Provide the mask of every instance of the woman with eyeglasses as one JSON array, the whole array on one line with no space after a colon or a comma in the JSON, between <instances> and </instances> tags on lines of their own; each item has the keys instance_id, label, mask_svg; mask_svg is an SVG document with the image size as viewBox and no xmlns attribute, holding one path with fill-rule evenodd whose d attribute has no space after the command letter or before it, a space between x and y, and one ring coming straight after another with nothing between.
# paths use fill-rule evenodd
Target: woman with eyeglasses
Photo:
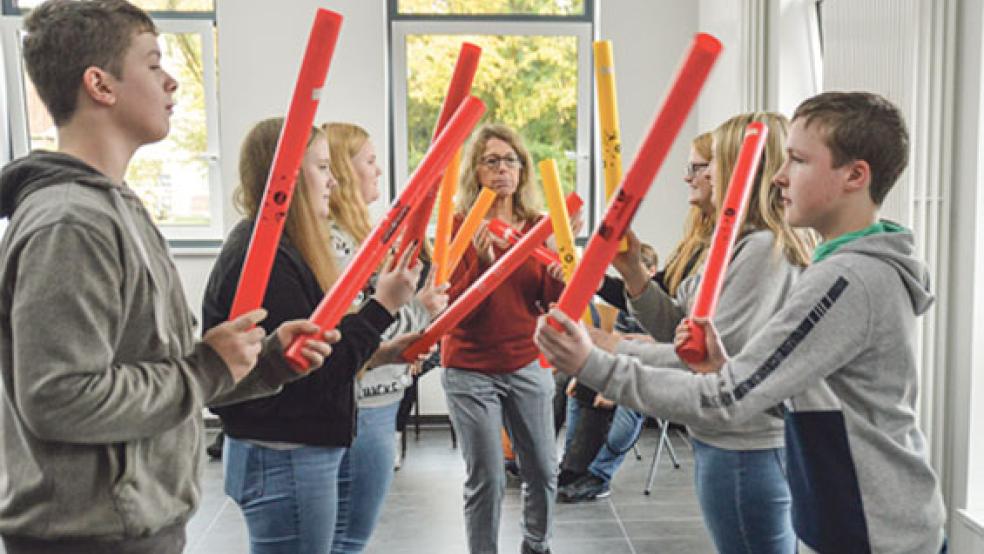
<instances>
[{"instance_id":1,"label":"woman with eyeglasses","mask_svg":"<svg viewBox=\"0 0 984 554\"><path fill-rule=\"evenodd\" d=\"M501 507L506 481L499 429L504 422L517 457L523 482L523 552L549 552L548 544L553 518L557 462L554 438L552 400L555 385L549 370L541 368L532 338L540 308L557 300L565 284L532 257L513 273L442 341L443 382L450 416L461 443L466 470L464 513L469 550L472 554L498 553L497 544ZM497 194L486 219L499 218L525 234L543 216L539 210L531 158L518 133L503 125L486 125L479 129L463 156L454 228L455 232L484 186ZM508 249L508 244L494 237L483 223L450 278L449 296L452 302L474 282Z\"/></svg>"}]
</instances>

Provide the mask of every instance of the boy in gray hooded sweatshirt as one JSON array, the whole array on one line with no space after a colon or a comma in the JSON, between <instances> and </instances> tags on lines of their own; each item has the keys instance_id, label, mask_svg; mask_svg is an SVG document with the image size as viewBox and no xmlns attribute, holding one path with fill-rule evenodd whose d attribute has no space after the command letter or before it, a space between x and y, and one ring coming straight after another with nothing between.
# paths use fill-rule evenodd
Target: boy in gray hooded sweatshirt
<instances>
[{"instance_id":1,"label":"boy in gray hooded sweatshirt","mask_svg":"<svg viewBox=\"0 0 984 554\"><path fill-rule=\"evenodd\" d=\"M618 402L657 416L689 424L726 425L741 422L767 409L784 418L794 528L801 542L800 552L936 554L944 547L944 509L936 475L927 461L925 440L916 422L917 372L912 338L916 319L932 302L925 265L914 257L912 233L893 223L877 219L878 208L907 163L908 135L900 111L882 97L866 93L830 92L806 100L796 110L787 143L788 160L774 180L781 189L789 224L816 229L824 239L781 310L737 353L729 359L711 322L697 321L707 329L708 358L691 372L646 366L638 358L611 354L591 345L586 330L555 309L550 314L566 328L560 333L540 319L535 340L552 364ZM690 336L683 324L675 336L678 344Z\"/></svg>"},{"instance_id":2,"label":"boy in gray hooded sweatshirt","mask_svg":"<svg viewBox=\"0 0 984 554\"><path fill-rule=\"evenodd\" d=\"M254 327L266 314L260 309L211 329L200 343L193 339L194 322L165 242L138 198L123 180L130 158L139 146L160 140L167 134L176 81L162 69L154 24L144 12L122 0L48 0L27 15L24 51L27 70L58 129L59 152L35 152L6 166L0 178L0 217L11 217L0 250L0 532L7 553L180 553L185 543L184 525L199 504L204 405L277 392L282 383L299 376L283 359L282 347L299 334L317 332L317 326L305 321L286 322L265 341L263 329ZM321 365L338 335L330 331L304 354L313 368Z\"/></svg>"}]
</instances>

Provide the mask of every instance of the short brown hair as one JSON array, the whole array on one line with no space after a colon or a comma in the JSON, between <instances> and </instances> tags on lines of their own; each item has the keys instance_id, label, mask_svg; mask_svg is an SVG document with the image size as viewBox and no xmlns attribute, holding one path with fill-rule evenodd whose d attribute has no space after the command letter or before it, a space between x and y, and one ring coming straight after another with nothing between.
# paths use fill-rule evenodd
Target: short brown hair
<instances>
[{"instance_id":1,"label":"short brown hair","mask_svg":"<svg viewBox=\"0 0 984 554\"><path fill-rule=\"evenodd\" d=\"M909 139L905 121L899 109L884 97L873 93L861 92L826 92L807 99L798 106L793 116L793 121L802 118L806 127L815 122L819 123L826 144L831 151L834 168L856 160L865 160L871 169L870 195L875 204L880 206L908 162Z\"/></svg>"},{"instance_id":2,"label":"short brown hair","mask_svg":"<svg viewBox=\"0 0 984 554\"><path fill-rule=\"evenodd\" d=\"M58 127L67 123L75 113L79 89L85 69L94 66L103 69L122 80L123 59L135 35L145 32L157 33L154 23L144 11L124 0L48 0L29 12L25 20L26 35L23 46L26 69L39 95Z\"/></svg>"}]
</instances>

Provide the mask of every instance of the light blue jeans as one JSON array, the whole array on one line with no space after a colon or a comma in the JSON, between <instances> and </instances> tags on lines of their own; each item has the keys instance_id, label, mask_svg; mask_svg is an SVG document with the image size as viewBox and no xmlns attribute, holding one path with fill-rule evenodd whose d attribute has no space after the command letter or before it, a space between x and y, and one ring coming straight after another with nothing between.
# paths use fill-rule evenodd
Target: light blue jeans
<instances>
[{"instance_id":1,"label":"light blue jeans","mask_svg":"<svg viewBox=\"0 0 984 554\"><path fill-rule=\"evenodd\" d=\"M612 424L607 436L605 444L601 448L589 467L589 472L609 483L631 449L638 439L643 427L645 416L622 406L617 406L613 417Z\"/></svg>"},{"instance_id":2,"label":"light blue jeans","mask_svg":"<svg viewBox=\"0 0 984 554\"><path fill-rule=\"evenodd\" d=\"M718 552L722 554L788 554L796 552L797 542L790 518L791 499L786 477L785 448L754 450L724 450L692 438L695 462L695 481L697 494L706 525Z\"/></svg>"},{"instance_id":3,"label":"light blue jeans","mask_svg":"<svg viewBox=\"0 0 984 554\"><path fill-rule=\"evenodd\" d=\"M355 440L342 459L338 479L338 512L335 528L335 535L331 550L332 554L357 554L363 552L377 523L386 496L392 482L394 473L395 440L394 429L399 400L385 406L358 409L358 432Z\"/></svg>"},{"instance_id":4,"label":"light blue jeans","mask_svg":"<svg viewBox=\"0 0 984 554\"><path fill-rule=\"evenodd\" d=\"M346 448L305 446L296 449L278 450L253 444L227 436L224 444L223 459L225 478L225 491L240 507L246 521L252 554L325 554L331 547L338 503L337 492L337 478L340 463Z\"/></svg>"}]
</instances>

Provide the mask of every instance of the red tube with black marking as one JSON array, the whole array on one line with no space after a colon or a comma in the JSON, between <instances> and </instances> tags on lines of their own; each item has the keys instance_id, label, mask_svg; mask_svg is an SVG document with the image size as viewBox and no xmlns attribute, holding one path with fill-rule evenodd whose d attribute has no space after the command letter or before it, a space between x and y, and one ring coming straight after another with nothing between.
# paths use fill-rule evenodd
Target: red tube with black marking
<instances>
[{"instance_id":1,"label":"red tube with black marking","mask_svg":"<svg viewBox=\"0 0 984 554\"><path fill-rule=\"evenodd\" d=\"M459 54L434 132L434 141L443 128L457 107L470 92L481 54L481 48L474 44L463 41ZM412 258L411 267L416 263L434 207L437 196L438 186L441 177L439 174L426 190L424 198L420 204L410 215L405 233L394 261L399 259L410 244L414 244L415 252Z\"/></svg>"},{"instance_id":2,"label":"red tube with black marking","mask_svg":"<svg viewBox=\"0 0 984 554\"><path fill-rule=\"evenodd\" d=\"M725 199L714 231L708 256L700 282L695 303L690 314L691 318L712 318L715 314L726 271L730 262L754 183L769 130L763 122L753 122L746 127L745 134L736 164L730 179ZM703 361L707 355L704 329L687 319L690 332L690 339L676 348L677 355L687 363L697 363Z\"/></svg>"},{"instance_id":3,"label":"red tube with black marking","mask_svg":"<svg viewBox=\"0 0 984 554\"><path fill-rule=\"evenodd\" d=\"M459 107L445 128L431 146L398 198L394 202L386 215L366 238L349 264L315 310L310 319L320 328L319 335L324 331L335 327L384 257L387 251L394 242L407 215L422 200L425 187L438 177L455 152L463 143L485 111L483 102L475 97L468 97ZM286 358L297 368L306 367L306 360L299 351L312 335L297 338L286 350Z\"/></svg>"},{"instance_id":4,"label":"red tube with black marking","mask_svg":"<svg viewBox=\"0 0 984 554\"><path fill-rule=\"evenodd\" d=\"M642 200L650 187L672 144L686 120L722 48L721 43L709 34L698 32L664 101L637 154L614 195L599 226L589 241L582 260L559 300L558 307L574 320L579 320L596 290L607 268L617 253L620 241L628 228ZM562 331L560 324L551 319L550 324Z\"/></svg>"},{"instance_id":5,"label":"red tube with black marking","mask_svg":"<svg viewBox=\"0 0 984 554\"><path fill-rule=\"evenodd\" d=\"M325 9L318 9L309 37L292 98L280 136L266 184L260 209L252 233L240 278L230 311L230 320L261 306L292 197L302 158L306 150L313 122L339 33L343 17L339 14Z\"/></svg>"}]
</instances>

